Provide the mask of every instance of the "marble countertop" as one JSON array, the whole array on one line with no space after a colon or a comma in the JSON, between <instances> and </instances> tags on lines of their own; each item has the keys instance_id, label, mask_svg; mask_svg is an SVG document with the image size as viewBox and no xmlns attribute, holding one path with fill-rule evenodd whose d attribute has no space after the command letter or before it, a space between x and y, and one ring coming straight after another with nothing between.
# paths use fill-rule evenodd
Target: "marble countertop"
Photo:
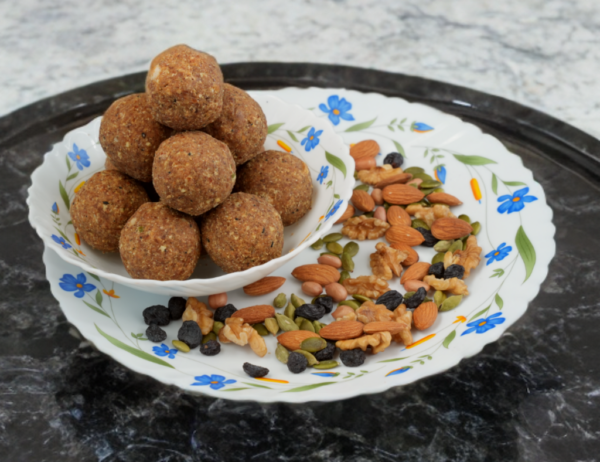
<instances>
[{"instance_id":1,"label":"marble countertop","mask_svg":"<svg viewBox=\"0 0 600 462\"><path fill-rule=\"evenodd\" d=\"M588 238L600 227L599 188L538 154L523 154L525 165L533 170L555 212L557 253L541 291L524 317L497 341L445 373L384 393L332 403L262 405L192 396L130 371L95 349L69 325L48 288L41 256L43 245L27 222L26 191L31 173L47 146L27 141L1 152L0 264L0 461L245 461L249 460L382 461L410 460L445 461L600 461L600 373L595 329L600 315L597 262L600 241ZM228 0L137 2L132 0L83 2L48 0L31 0L20 2L0 2L0 58L8 70L0 74L0 116L37 100L92 82L143 70L154 55L175 43L185 43L214 54L220 62L278 61L344 64L404 73L450 82L499 95L545 111L592 134L600 134L600 117L596 112L600 90L600 7L595 0L492 0L418 1L334 0L293 2L278 0Z\"/></svg>"}]
</instances>

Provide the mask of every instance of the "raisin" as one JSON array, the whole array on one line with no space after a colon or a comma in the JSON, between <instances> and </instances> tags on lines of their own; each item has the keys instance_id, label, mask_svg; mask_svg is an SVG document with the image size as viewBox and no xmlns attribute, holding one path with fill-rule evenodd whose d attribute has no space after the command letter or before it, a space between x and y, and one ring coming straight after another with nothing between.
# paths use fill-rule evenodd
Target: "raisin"
<instances>
[{"instance_id":1,"label":"raisin","mask_svg":"<svg viewBox=\"0 0 600 462\"><path fill-rule=\"evenodd\" d=\"M398 291L394 290L390 290L378 298L375 303L378 305L381 304L385 305L388 310L393 311L403 302L403 296Z\"/></svg>"},{"instance_id":2,"label":"raisin","mask_svg":"<svg viewBox=\"0 0 600 462\"><path fill-rule=\"evenodd\" d=\"M219 343L215 340L209 340L206 344L201 344L199 349L201 354L208 356L214 356L220 353L221 348Z\"/></svg>"},{"instance_id":3,"label":"raisin","mask_svg":"<svg viewBox=\"0 0 600 462\"><path fill-rule=\"evenodd\" d=\"M444 275L444 279L449 279L455 277L461 279L463 279L465 270L464 266L458 264L454 264L446 268Z\"/></svg>"},{"instance_id":4,"label":"raisin","mask_svg":"<svg viewBox=\"0 0 600 462\"><path fill-rule=\"evenodd\" d=\"M243 364L243 370L250 376L254 378L260 378L265 376L269 373L269 369L251 364L247 362Z\"/></svg>"},{"instance_id":5,"label":"raisin","mask_svg":"<svg viewBox=\"0 0 600 462\"><path fill-rule=\"evenodd\" d=\"M333 310L333 298L329 296L320 296L322 297L317 297L314 303L315 305L319 305L324 307L325 309L325 313L328 314Z\"/></svg>"},{"instance_id":6,"label":"raisin","mask_svg":"<svg viewBox=\"0 0 600 462\"><path fill-rule=\"evenodd\" d=\"M426 296L426 292L424 288L420 287L410 298L405 300L406 307L409 308L414 309L418 307L424 300Z\"/></svg>"},{"instance_id":7,"label":"raisin","mask_svg":"<svg viewBox=\"0 0 600 462\"><path fill-rule=\"evenodd\" d=\"M340 358L343 364L348 367L359 367L364 363L366 356L365 352L360 349L354 349L352 350L346 350L340 352Z\"/></svg>"},{"instance_id":8,"label":"raisin","mask_svg":"<svg viewBox=\"0 0 600 462\"><path fill-rule=\"evenodd\" d=\"M420 232L423 236L425 239L420 245L427 247L432 247L436 245L439 240L434 237L430 231L420 227L417 227L416 230Z\"/></svg>"},{"instance_id":9,"label":"raisin","mask_svg":"<svg viewBox=\"0 0 600 462\"><path fill-rule=\"evenodd\" d=\"M444 270L444 266L443 262L439 262L430 266L428 273L429 275L433 275L438 279L443 279L445 271Z\"/></svg>"},{"instance_id":10,"label":"raisin","mask_svg":"<svg viewBox=\"0 0 600 462\"><path fill-rule=\"evenodd\" d=\"M318 361L322 361L329 360L333 359L336 349L336 347L335 342L327 341L327 346L323 349L313 354Z\"/></svg>"},{"instance_id":11,"label":"raisin","mask_svg":"<svg viewBox=\"0 0 600 462\"><path fill-rule=\"evenodd\" d=\"M237 308L232 304L228 304L221 307L217 308L214 314L214 321L225 323L225 320L233 315L233 313L237 311Z\"/></svg>"},{"instance_id":12,"label":"raisin","mask_svg":"<svg viewBox=\"0 0 600 462\"><path fill-rule=\"evenodd\" d=\"M168 307L170 314L170 320L177 320L181 319L184 312L186 308L186 300L181 297L171 297L168 303Z\"/></svg>"},{"instance_id":13,"label":"raisin","mask_svg":"<svg viewBox=\"0 0 600 462\"><path fill-rule=\"evenodd\" d=\"M389 164L394 168L398 168L402 166L403 164L404 159L402 155L396 152L392 152L392 153L387 154L383 162L385 164Z\"/></svg>"},{"instance_id":14,"label":"raisin","mask_svg":"<svg viewBox=\"0 0 600 462\"><path fill-rule=\"evenodd\" d=\"M160 305L155 305L144 309L143 314L144 320L147 325L155 324L159 326L167 326L170 322L170 312L166 306Z\"/></svg>"},{"instance_id":15,"label":"raisin","mask_svg":"<svg viewBox=\"0 0 600 462\"><path fill-rule=\"evenodd\" d=\"M196 347L201 344L202 336L201 329L195 321L184 321L181 327L178 332L178 339L188 345L192 349Z\"/></svg>"},{"instance_id":16,"label":"raisin","mask_svg":"<svg viewBox=\"0 0 600 462\"><path fill-rule=\"evenodd\" d=\"M287 365L290 372L297 374L303 372L308 366L308 361L306 357L298 352L293 352L289 354Z\"/></svg>"},{"instance_id":17,"label":"raisin","mask_svg":"<svg viewBox=\"0 0 600 462\"><path fill-rule=\"evenodd\" d=\"M164 341L167 337L166 332L160 328L157 324L151 324L146 330L146 336L150 341L155 342L160 342Z\"/></svg>"},{"instance_id":18,"label":"raisin","mask_svg":"<svg viewBox=\"0 0 600 462\"><path fill-rule=\"evenodd\" d=\"M324 316L326 310L324 306L315 304L304 304L297 308L295 312L295 316L297 316L313 321L317 320Z\"/></svg>"}]
</instances>

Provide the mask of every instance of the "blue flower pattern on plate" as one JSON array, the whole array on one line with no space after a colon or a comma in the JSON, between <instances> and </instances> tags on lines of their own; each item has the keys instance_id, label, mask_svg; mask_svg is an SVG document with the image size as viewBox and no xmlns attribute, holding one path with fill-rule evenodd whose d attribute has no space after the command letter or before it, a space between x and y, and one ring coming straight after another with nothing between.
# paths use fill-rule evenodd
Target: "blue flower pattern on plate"
<instances>
[{"instance_id":1,"label":"blue flower pattern on plate","mask_svg":"<svg viewBox=\"0 0 600 462\"><path fill-rule=\"evenodd\" d=\"M74 142L73 147L73 151L68 152L68 156L75 162L78 169L82 171L84 167L90 167L91 164L89 158L86 151L78 148L78 147Z\"/></svg>"},{"instance_id":2,"label":"blue flower pattern on plate","mask_svg":"<svg viewBox=\"0 0 600 462\"><path fill-rule=\"evenodd\" d=\"M70 249L72 246L67 243L63 237L59 237L53 234L51 237L56 243L60 245L65 249Z\"/></svg>"},{"instance_id":3,"label":"blue flower pattern on plate","mask_svg":"<svg viewBox=\"0 0 600 462\"><path fill-rule=\"evenodd\" d=\"M441 182L443 184L445 184L447 171L445 167L443 166L439 166L434 170L434 174L437 180Z\"/></svg>"},{"instance_id":4,"label":"blue flower pattern on plate","mask_svg":"<svg viewBox=\"0 0 600 462\"><path fill-rule=\"evenodd\" d=\"M475 332L478 334L484 333L500 324L504 323L505 318L499 317L503 314L500 311L484 319L482 318L476 320L467 324L468 329L464 331L461 335L462 336Z\"/></svg>"},{"instance_id":5,"label":"blue flower pattern on plate","mask_svg":"<svg viewBox=\"0 0 600 462\"><path fill-rule=\"evenodd\" d=\"M525 187L517 191L511 195L504 195L498 198L498 202L503 202L498 208L498 212L502 214L506 212L508 214L521 211L525 207L525 203L529 203L537 200L538 198L534 196L528 196L529 188Z\"/></svg>"},{"instance_id":6,"label":"blue flower pattern on plate","mask_svg":"<svg viewBox=\"0 0 600 462\"><path fill-rule=\"evenodd\" d=\"M174 359L178 351L176 348L170 348L166 345L164 343L159 346L154 346L153 349L154 353L158 356L163 357L168 357L168 359Z\"/></svg>"},{"instance_id":7,"label":"blue flower pattern on plate","mask_svg":"<svg viewBox=\"0 0 600 462\"><path fill-rule=\"evenodd\" d=\"M225 380L225 377L220 375L212 374L211 376L207 375L197 376L193 378L197 381L191 384L193 386L204 386L209 385L211 389L218 390L228 385L236 382L236 380L231 379Z\"/></svg>"},{"instance_id":8,"label":"blue flower pattern on plate","mask_svg":"<svg viewBox=\"0 0 600 462\"><path fill-rule=\"evenodd\" d=\"M323 130L315 131L315 127L311 127L306 137L301 141L301 145L305 147L306 152L310 152L313 149L318 145L320 141L319 137L323 132Z\"/></svg>"},{"instance_id":9,"label":"blue flower pattern on plate","mask_svg":"<svg viewBox=\"0 0 600 462\"><path fill-rule=\"evenodd\" d=\"M413 132L422 133L429 132L427 131L432 131L434 128L422 122L413 122L411 125L411 129Z\"/></svg>"},{"instance_id":10,"label":"blue flower pattern on plate","mask_svg":"<svg viewBox=\"0 0 600 462\"><path fill-rule=\"evenodd\" d=\"M484 256L488 259L486 266L490 264L495 261L500 261L507 257L512 250L512 246L507 246L506 243L501 243L497 249L493 250Z\"/></svg>"},{"instance_id":11,"label":"blue flower pattern on plate","mask_svg":"<svg viewBox=\"0 0 600 462\"><path fill-rule=\"evenodd\" d=\"M75 292L74 296L78 298L83 298L85 292L89 292L97 288L92 284L86 283L87 279L84 273L79 273L76 277L70 274L64 274L60 281L59 286L64 290L68 292Z\"/></svg>"},{"instance_id":12,"label":"blue flower pattern on plate","mask_svg":"<svg viewBox=\"0 0 600 462\"><path fill-rule=\"evenodd\" d=\"M338 200L332 208L327 214L325 219L326 221L332 216L336 213L340 206L342 202L342 200Z\"/></svg>"},{"instance_id":13,"label":"blue flower pattern on plate","mask_svg":"<svg viewBox=\"0 0 600 462\"><path fill-rule=\"evenodd\" d=\"M319 106L320 110L328 114L328 117L333 124L334 125L338 125L341 119L348 121L352 121L355 120L353 116L347 112L352 109L352 104L344 98L340 99L338 95L333 95L328 98L328 103L329 107L322 103Z\"/></svg>"},{"instance_id":14,"label":"blue flower pattern on plate","mask_svg":"<svg viewBox=\"0 0 600 462\"><path fill-rule=\"evenodd\" d=\"M52 211L53 213L58 214L59 212L59 208L56 202L52 205Z\"/></svg>"},{"instance_id":15,"label":"blue flower pattern on plate","mask_svg":"<svg viewBox=\"0 0 600 462\"><path fill-rule=\"evenodd\" d=\"M317 178L317 181L321 184L323 184L323 182L326 178L328 174L329 168L328 166L322 166L319 174Z\"/></svg>"}]
</instances>

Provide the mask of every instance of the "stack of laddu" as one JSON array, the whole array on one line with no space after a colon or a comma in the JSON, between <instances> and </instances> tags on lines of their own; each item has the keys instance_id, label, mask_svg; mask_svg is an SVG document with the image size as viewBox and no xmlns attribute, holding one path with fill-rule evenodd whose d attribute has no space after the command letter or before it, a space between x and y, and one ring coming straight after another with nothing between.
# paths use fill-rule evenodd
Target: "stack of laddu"
<instances>
[{"instance_id":1,"label":"stack of laddu","mask_svg":"<svg viewBox=\"0 0 600 462\"><path fill-rule=\"evenodd\" d=\"M220 67L213 57L183 44L168 49L153 59L147 76L145 93L128 95L114 102L105 113L100 128L100 143L106 154L106 170L94 174L77 193L70 210L75 230L88 245L104 252L119 252L126 269L133 278L164 280L183 280L191 277L203 247L211 258L226 272L242 271L281 256L283 245L283 227L295 223L310 210L312 201L312 183L307 166L298 158L284 152L264 151L268 124L262 109L246 92L224 82Z\"/></svg>"}]
</instances>

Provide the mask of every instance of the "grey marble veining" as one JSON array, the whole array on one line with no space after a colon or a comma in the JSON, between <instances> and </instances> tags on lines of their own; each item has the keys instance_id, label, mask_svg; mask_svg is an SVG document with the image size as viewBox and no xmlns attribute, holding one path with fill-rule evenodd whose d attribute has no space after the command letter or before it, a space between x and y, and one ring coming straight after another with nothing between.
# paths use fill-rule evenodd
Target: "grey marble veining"
<instances>
[{"instance_id":1,"label":"grey marble veining","mask_svg":"<svg viewBox=\"0 0 600 462\"><path fill-rule=\"evenodd\" d=\"M6 69L0 76L0 115L41 98L88 83L145 69L155 54L176 43L185 43L214 54L221 63L249 61L290 61L353 65L411 74L468 86L539 108L592 133L600 134L600 78L600 6L596 0L508 0L501 2L489 0L416 0L398 1L360 0L314 1L250 0L246 1L224 0L140 2L131 0L82 2L50 0L31 0L20 2L0 1L0 58Z\"/></svg>"}]
</instances>

